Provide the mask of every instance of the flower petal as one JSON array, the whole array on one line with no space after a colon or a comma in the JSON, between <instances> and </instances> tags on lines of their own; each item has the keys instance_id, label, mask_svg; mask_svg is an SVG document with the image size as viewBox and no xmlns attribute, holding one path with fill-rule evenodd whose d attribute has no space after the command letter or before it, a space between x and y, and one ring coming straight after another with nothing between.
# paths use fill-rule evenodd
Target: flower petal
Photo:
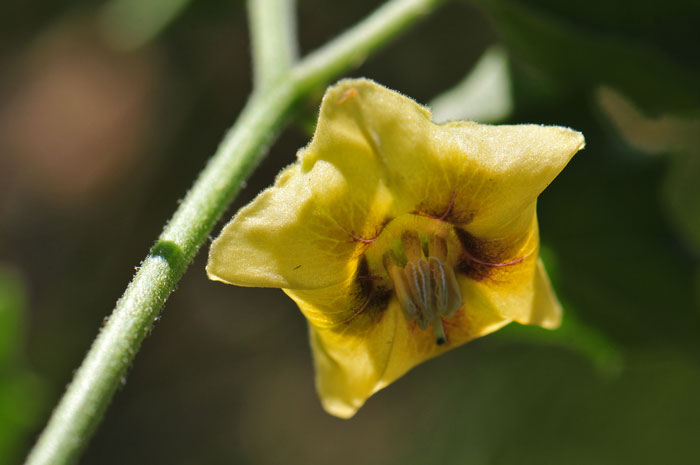
<instances>
[{"instance_id":1,"label":"flower petal","mask_svg":"<svg viewBox=\"0 0 700 465\"><path fill-rule=\"evenodd\" d=\"M447 343L442 346L436 345L432 331L419 329L415 321L410 323L405 319L397 299L393 298L375 321L363 320L333 327L318 327L310 319L310 337L316 372L316 387L324 407L329 413L342 418L350 418L371 395L394 381L420 363L468 341L495 331L511 321L500 314L486 295L470 283L470 300L467 312L463 306L452 318L444 321ZM302 308L310 305L295 299Z\"/></svg>"},{"instance_id":2,"label":"flower petal","mask_svg":"<svg viewBox=\"0 0 700 465\"><path fill-rule=\"evenodd\" d=\"M519 216L534 207L537 196L547 187L576 153L584 147L584 139L580 133L564 127L529 125L493 126L467 122L449 124L443 129L454 136L444 138L442 152L456 151L469 160L459 175L455 187L458 196L453 207L455 212L464 211L470 212L468 224L464 226L471 234L483 238L500 237L512 230L518 221L528 221L528 217Z\"/></svg>"},{"instance_id":3,"label":"flower petal","mask_svg":"<svg viewBox=\"0 0 700 465\"><path fill-rule=\"evenodd\" d=\"M553 290L545 268L542 259L538 260L534 284L534 292L531 315L527 321L520 321L521 323L534 324L549 329L555 329L560 326L562 317L562 308Z\"/></svg>"},{"instance_id":4,"label":"flower petal","mask_svg":"<svg viewBox=\"0 0 700 465\"><path fill-rule=\"evenodd\" d=\"M477 249L472 248L468 242L464 241L466 260L458 265L462 275L474 281L484 295L488 295L493 304L504 317L522 324L531 324L550 329L556 329L561 321L561 308L552 288L542 261L538 258L539 250L539 235L533 206L529 233L518 239L511 237L502 241L480 241ZM468 290L462 289L463 298L469 299Z\"/></svg>"},{"instance_id":5,"label":"flower petal","mask_svg":"<svg viewBox=\"0 0 700 465\"><path fill-rule=\"evenodd\" d=\"M324 111L342 115L346 129L356 124L356 132L362 135L385 173L387 185L397 199L393 215L415 211L466 226L473 235L486 238L500 237L517 226L519 214L535 202L537 197L584 144L583 135L564 127L529 125L494 126L466 122L459 122L437 125L431 122L429 111L412 100L371 81L362 79L342 81L327 91L318 131L324 131ZM326 159L336 163L342 155L337 153L328 153Z\"/></svg>"},{"instance_id":6,"label":"flower petal","mask_svg":"<svg viewBox=\"0 0 700 465\"><path fill-rule=\"evenodd\" d=\"M539 242L535 209L537 197L584 144L581 134L566 128L535 126L490 126L468 123L432 124L429 111L410 99L368 80L343 80L325 93L315 134L309 146L298 153L298 161L281 173L275 183L235 216L212 245L207 270L211 278L243 286L281 287L298 305L308 322L317 375L317 388L327 412L346 418L352 416L367 398L421 362L514 321L551 328L558 326L561 310L538 256ZM428 235L442 233L449 239L449 266L454 266L463 304L452 316L435 321L443 326L447 343L438 346L433 331L405 318L383 264L386 252L400 245L403 230L420 231Z\"/></svg>"},{"instance_id":7,"label":"flower petal","mask_svg":"<svg viewBox=\"0 0 700 465\"><path fill-rule=\"evenodd\" d=\"M376 235L385 215L390 198L377 175L360 163L354 167L338 167L321 160L305 169L298 163L290 166L279 175L274 185L264 191L249 205L241 209L211 246L207 270L209 278L243 286L274 287L302 289L322 288L345 281L355 272L358 258L365 244L362 238ZM355 154L347 153L350 158Z\"/></svg>"},{"instance_id":8,"label":"flower petal","mask_svg":"<svg viewBox=\"0 0 700 465\"><path fill-rule=\"evenodd\" d=\"M393 189L393 183L400 181L394 177L403 177L403 167L391 166L398 153L404 153L418 155L430 146L430 137L437 127L430 120L430 111L410 99L367 79L347 79L339 82L327 90L322 103L318 123L313 140L309 148L301 153L299 158L306 165L321 159L326 160L335 165L345 165L349 162L366 164L369 168L392 178L387 180L389 188ZM352 146L363 155L353 160L348 160L344 151L336 149L339 143Z\"/></svg>"}]
</instances>

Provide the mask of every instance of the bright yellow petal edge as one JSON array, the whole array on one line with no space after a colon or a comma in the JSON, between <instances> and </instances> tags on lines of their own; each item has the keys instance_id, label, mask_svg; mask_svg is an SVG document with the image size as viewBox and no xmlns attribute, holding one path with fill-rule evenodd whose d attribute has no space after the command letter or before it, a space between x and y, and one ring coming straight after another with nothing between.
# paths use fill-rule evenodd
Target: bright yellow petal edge
<instances>
[{"instance_id":1,"label":"bright yellow petal edge","mask_svg":"<svg viewBox=\"0 0 700 465\"><path fill-rule=\"evenodd\" d=\"M582 134L567 128L535 125L493 126L461 121L438 125L431 122L429 110L404 96L366 79L344 80L329 88L324 96L315 135L309 145L298 153L298 161L281 172L274 184L236 214L211 246L207 271L209 278L241 286L280 287L295 301L308 321L318 392L325 410L336 416L349 419L370 396L424 361L512 322L557 328L562 312L539 256L539 238L536 214L536 198L585 144Z\"/></svg>"}]
</instances>

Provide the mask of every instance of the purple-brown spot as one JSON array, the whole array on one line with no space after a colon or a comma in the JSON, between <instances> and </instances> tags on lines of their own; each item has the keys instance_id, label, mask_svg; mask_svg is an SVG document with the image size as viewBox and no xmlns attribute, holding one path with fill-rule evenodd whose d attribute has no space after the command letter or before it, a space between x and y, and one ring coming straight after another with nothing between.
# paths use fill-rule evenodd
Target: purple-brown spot
<instances>
[{"instance_id":1,"label":"purple-brown spot","mask_svg":"<svg viewBox=\"0 0 700 465\"><path fill-rule=\"evenodd\" d=\"M508 249L503 244L498 242L481 240L473 236L461 228L454 228L462 247L462 251L459 261L455 267L456 271L466 275L472 279L478 281L488 278L493 279L497 271L519 263L526 259L527 255L513 258Z\"/></svg>"},{"instance_id":2,"label":"purple-brown spot","mask_svg":"<svg viewBox=\"0 0 700 465\"><path fill-rule=\"evenodd\" d=\"M458 190L454 190L447 205L443 208L439 209L421 203L413 213L413 214L430 218L445 222L451 223L457 225L465 225L471 222L474 216L474 212L465 210L463 212L455 207L455 202L458 194Z\"/></svg>"},{"instance_id":3,"label":"purple-brown spot","mask_svg":"<svg viewBox=\"0 0 700 465\"><path fill-rule=\"evenodd\" d=\"M349 329L361 331L367 325L376 324L383 315L393 294L392 290L383 285L380 277L370 275L369 266L366 257L362 256L359 260L355 275L353 289L351 293L350 300L355 303L356 311L352 312L351 317L341 322L341 325L346 332Z\"/></svg>"}]
</instances>

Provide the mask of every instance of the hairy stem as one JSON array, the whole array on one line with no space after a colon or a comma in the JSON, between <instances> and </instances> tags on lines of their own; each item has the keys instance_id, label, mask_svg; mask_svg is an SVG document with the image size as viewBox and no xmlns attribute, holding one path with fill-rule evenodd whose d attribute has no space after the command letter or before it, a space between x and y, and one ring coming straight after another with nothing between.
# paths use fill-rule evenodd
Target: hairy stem
<instances>
[{"instance_id":1,"label":"hairy stem","mask_svg":"<svg viewBox=\"0 0 700 465\"><path fill-rule=\"evenodd\" d=\"M152 327L169 295L222 214L239 191L242 183L260 162L273 138L280 129L296 101L353 65L427 12L439 0L392 0L350 30L301 61L262 92L255 92L230 131L226 134L216 152L189 191L142 264L82 363L27 460L29 465L74 463L87 444L145 337Z\"/></svg>"},{"instance_id":2,"label":"hairy stem","mask_svg":"<svg viewBox=\"0 0 700 465\"><path fill-rule=\"evenodd\" d=\"M287 72L297 58L297 47L295 13L295 0L248 0L248 6L255 89L260 90L266 88Z\"/></svg>"}]
</instances>

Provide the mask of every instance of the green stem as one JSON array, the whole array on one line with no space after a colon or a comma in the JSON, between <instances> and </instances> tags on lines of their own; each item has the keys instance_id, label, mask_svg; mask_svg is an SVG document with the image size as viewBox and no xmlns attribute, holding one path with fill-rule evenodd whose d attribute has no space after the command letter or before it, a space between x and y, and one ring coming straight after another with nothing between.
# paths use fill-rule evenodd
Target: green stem
<instances>
[{"instance_id":1,"label":"green stem","mask_svg":"<svg viewBox=\"0 0 700 465\"><path fill-rule=\"evenodd\" d=\"M100 7L100 30L107 42L117 49L127 51L134 50L148 43L158 35L185 10L192 0L109 0Z\"/></svg>"},{"instance_id":2,"label":"green stem","mask_svg":"<svg viewBox=\"0 0 700 465\"><path fill-rule=\"evenodd\" d=\"M87 444L145 337L151 329L169 295L222 214L239 191L242 183L261 161L272 138L280 129L295 102L360 60L426 13L439 0L392 0L350 30L312 54L289 71L288 79L278 79L265 91L254 94L208 164L182 202L122 296L105 326L96 339L26 461L28 465L73 463Z\"/></svg>"},{"instance_id":3,"label":"green stem","mask_svg":"<svg viewBox=\"0 0 700 465\"><path fill-rule=\"evenodd\" d=\"M260 90L269 86L289 70L297 57L297 45L295 25L295 0L248 0L249 21L253 62L255 90Z\"/></svg>"},{"instance_id":4,"label":"green stem","mask_svg":"<svg viewBox=\"0 0 700 465\"><path fill-rule=\"evenodd\" d=\"M358 65L373 51L420 18L425 16L444 0L393 0L386 3L354 27L345 32L331 42L311 53L290 71L298 80L298 87L300 91L305 93L322 86L349 68Z\"/></svg>"}]
</instances>

